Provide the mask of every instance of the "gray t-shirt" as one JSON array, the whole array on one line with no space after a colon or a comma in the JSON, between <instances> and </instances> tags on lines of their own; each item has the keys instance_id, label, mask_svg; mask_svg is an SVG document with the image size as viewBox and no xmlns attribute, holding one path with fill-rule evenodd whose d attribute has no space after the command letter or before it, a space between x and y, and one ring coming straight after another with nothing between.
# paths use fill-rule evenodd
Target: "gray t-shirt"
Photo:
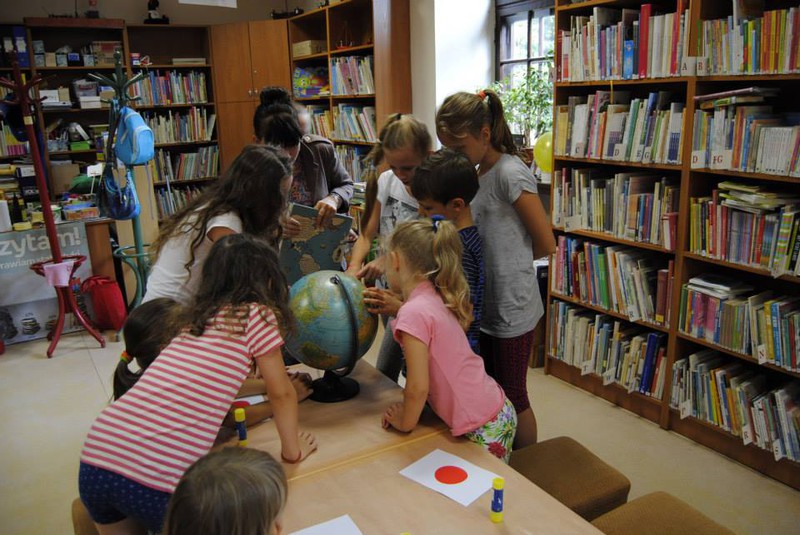
<instances>
[{"instance_id":1,"label":"gray t-shirt","mask_svg":"<svg viewBox=\"0 0 800 535\"><path fill-rule=\"evenodd\" d=\"M481 331L498 338L513 338L532 331L543 314L543 306L536 279L533 258L532 240L513 205L523 192L537 193L537 189L531 172L518 157L503 154L497 163L479 179L480 189L471 203L472 213L482 239L485 269L484 304Z\"/></svg>"}]
</instances>

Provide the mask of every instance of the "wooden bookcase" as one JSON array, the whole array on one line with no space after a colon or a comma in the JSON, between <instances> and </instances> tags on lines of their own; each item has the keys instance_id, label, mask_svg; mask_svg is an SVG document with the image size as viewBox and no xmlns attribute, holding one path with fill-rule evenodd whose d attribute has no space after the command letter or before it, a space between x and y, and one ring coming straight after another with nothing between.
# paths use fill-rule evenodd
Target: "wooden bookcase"
<instances>
[{"instance_id":1,"label":"wooden bookcase","mask_svg":"<svg viewBox=\"0 0 800 535\"><path fill-rule=\"evenodd\" d=\"M297 68L323 67L328 69L330 93L306 98L294 91L294 99L308 106L324 108L332 119L335 110L341 105L366 106L375 109L375 124L373 128L376 135L388 115L399 112L408 113L411 109L409 12L409 0L345 0L289 19L289 49L292 73ZM374 82L374 93L359 91L344 93L333 88L333 71L335 62L348 58L362 58L372 57L372 78ZM356 151L365 154L374 143L374 139L357 139L331 134L331 138L337 146L362 147ZM324 51L293 55L293 45L306 41L324 42ZM334 132L333 124L329 123L329 132Z\"/></svg>"},{"instance_id":2,"label":"wooden bookcase","mask_svg":"<svg viewBox=\"0 0 800 535\"><path fill-rule=\"evenodd\" d=\"M691 439L794 488L800 489L800 463L784 459L776 462L772 451L761 449L752 444L744 445L742 438L710 423L690 416L682 418L680 412L670 407L673 363L704 348L715 349L731 362L742 362L748 369L766 376L771 387L800 379L800 374L769 364L760 364L756 359L684 333L677 327L682 285L694 276L712 272L725 274L746 281L757 290L774 289L779 295L794 296L800 294L800 278L788 274L774 279L768 270L707 257L690 251L690 198L709 194L721 182L727 180L785 190L800 185L800 179L788 176L691 167L693 117L696 111L695 96L753 86L781 88L780 97L769 101L779 113L800 111L792 97L798 86L800 73L733 75L699 75L679 72L670 77L621 80L555 81L554 107L566 106L571 96L586 96L598 90L630 91L633 97L646 97L648 93L666 89L680 96L685 105L683 114L682 159L678 164L647 164L554 155L554 170L582 168L607 171L611 173L652 170L674 179L680 186L675 251L668 251L661 246L621 239L611 234L553 227L558 236L577 237L608 246L619 245L650 252L674 263L674 276L671 294L672 321L669 326L627 321L628 317L553 291L554 264L551 260L547 307L547 349L551 349L552 303L565 302L584 310L607 314L627 325L637 323L649 330L666 334L666 381L661 399L631 392L592 373L587 373L548 354L545 369L547 373L577 386ZM710 0L673 0L658 3L659 13L674 13L681 4L687 10L689 19L688 56L697 56L700 22L731 16L731 2L717 2ZM624 0L591 0L580 2L556 0L556 32L569 31L572 16L593 16L593 8L641 8L641 4ZM798 7L796 1L767 2L766 10ZM562 73L562 40L558 39L555 55L558 75Z\"/></svg>"}]
</instances>

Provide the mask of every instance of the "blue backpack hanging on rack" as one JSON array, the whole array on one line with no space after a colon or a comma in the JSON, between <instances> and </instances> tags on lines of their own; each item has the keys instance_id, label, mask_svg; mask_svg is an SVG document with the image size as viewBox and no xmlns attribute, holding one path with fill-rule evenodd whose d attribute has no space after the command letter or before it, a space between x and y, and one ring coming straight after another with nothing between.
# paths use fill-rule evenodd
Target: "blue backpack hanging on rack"
<instances>
[{"instance_id":1,"label":"blue backpack hanging on rack","mask_svg":"<svg viewBox=\"0 0 800 535\"><path fill-rule=\"evenodd\" d=\"M154 155L154 140L152 131L144 122L140 115L129 107L119 109L118 102L115 98L111 103L116 119L116 127L112 127L106 150L106 161L98 195L98 204L102 215L117 220L131 219L139 215L141 208L137 194L133 174L133 165L147 163ZM117 181L114 172L115 163L117 158L125 164L125 186L121 186ZM114 143L114 133L116 129L118 142Z\"/></svg>"}]
</instances>

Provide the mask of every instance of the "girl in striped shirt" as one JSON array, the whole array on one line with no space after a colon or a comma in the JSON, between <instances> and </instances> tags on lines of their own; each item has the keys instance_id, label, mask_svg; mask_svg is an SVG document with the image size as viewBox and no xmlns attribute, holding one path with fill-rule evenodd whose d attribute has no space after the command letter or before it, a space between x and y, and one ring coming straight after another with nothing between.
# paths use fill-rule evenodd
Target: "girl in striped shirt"
<instances>
[{"instance_id":1,"label":"girl in striped shirt","mask_svg":"<svg viewBox=\"0 0 800 535\"><path fill-rule=\"evenodd\" d=\"M157 533L161 530L167 503L179 480L190 465L210 450L222 421L254 362L261 373L272 405L277 429L281 439L283 461L291 463L300 462L317 448L313 435L299 431L297 421L297 396L284 367L281 352L283 337L291 328L293 316L288 307L288 288L275 251L263 240L244 234L234 234L219 239L211 248L195 300L176 319L183 329L125 395L102 411L90 429L82 451L79 478L80 497L102 534L142 533L143 527Z\"/></svg>"}]
</instances>

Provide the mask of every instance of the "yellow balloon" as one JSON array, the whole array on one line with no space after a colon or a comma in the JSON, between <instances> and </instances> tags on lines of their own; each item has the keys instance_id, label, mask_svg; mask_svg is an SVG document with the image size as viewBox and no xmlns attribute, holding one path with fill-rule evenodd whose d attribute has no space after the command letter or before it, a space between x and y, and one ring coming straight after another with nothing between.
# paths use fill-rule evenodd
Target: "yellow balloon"
<instances>
[{"instance_id":1,"label":"yellow balloon","mask_svg":"<svg viewBox=\"0 0 800 535\"><path fill-rule=\"evenodd\" d=\"M537 138L533 148L534 158L537 165L543 172L548 173L552 172L553 168L553 157L552 136L552 132L548 131Z\"/></svg>"}]
</instances>

